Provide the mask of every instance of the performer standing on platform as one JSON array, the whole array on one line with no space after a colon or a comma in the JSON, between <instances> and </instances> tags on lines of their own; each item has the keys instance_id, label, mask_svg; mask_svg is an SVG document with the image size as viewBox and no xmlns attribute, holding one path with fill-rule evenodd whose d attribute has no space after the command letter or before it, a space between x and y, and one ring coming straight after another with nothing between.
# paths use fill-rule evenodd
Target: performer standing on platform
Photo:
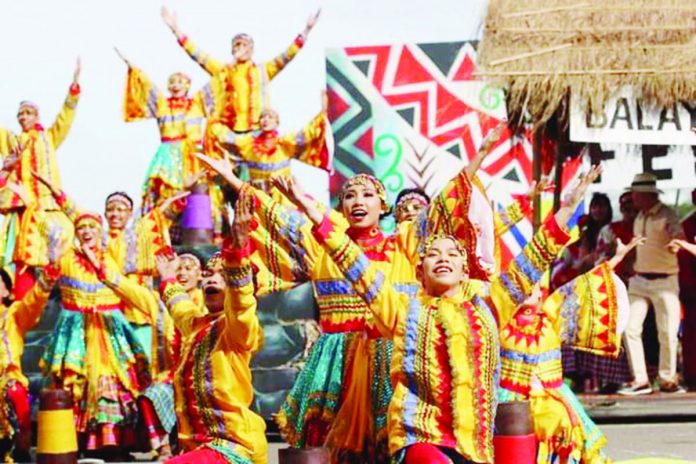
<instances>
[{"instance_id":1,"label":"performer standing on platform","mask_svg":"<svg viewBox=\"0 0 696 464\"><path fill-rule=\"evenodd\" d=\"M141 214L145 215L163 200L175 195L184 189L186 179L192 177L200 171L199 162L192 153L201 150L203 117L202 108L188 95L191 79L180 71L169 76L168 83L169 98L156 87L145 73L135 66L116 49L117 54L128 65L128 74L124 100L124 121L129 122L152 118L157 120L160 134L161 143L148 169L143 187Z\"/></svg>"},{"instance_id":2,"label":"performer standing on platform","mask_svg":"<svg viewBox=\"0 0 696 464\"><path fill-rule=\"evenodd\" d=\"M331 171L331 161L325 139L327 126L326 115L328 104L326 93L322 91L322 110L312 121L299 131L279 136L277 129L279 122L278 112L271 109L265 109L261 112L260 133L237 134L224 125L218 124L211 131L216 145L223 150L229 152L235 162L248 168L250 182L255 186L269 192L271 188L271 178L275 176L290 176L290 159L295 159L326 171Z\"/></svg>"},{"instance_id":3,"label":"performer standing on platform","mask_svg":"<svg viewBox=\"0 0 696 464\"><path fill-rule=\"evenodd\" d=\"M468 278L466 250L454 236L434 234L428 237L423 248L418 273L423 287L416 297L401 294L393 286L392 273L384 271L344 232L319 211L290 181L285 190L314 223L313 233L375 317L375 325L385 336L394 340L394 352L391 363L391 378L394 389L388 412L389 450L392 457L407 463L493 462L492 437L496 402L500 344L498 329L509 321L515 308L529 295L545 269L569 238L564 226L596 174L592 174L585 179L573 194L571 202L545 223L532 241L504 272L488 282Z\"/></svg>"},{"instance_id":4,"label":"performer standing on platform","mask_svg":"<svg viewBox=\"0 0 696 464\"><path fill-rule=\"evenodd\" d=\"M78 58L68 95L58 116L50 127L44 128L39 119L39 106L31 101L21 101L17 115L17 119L23 131L17 135L5 129L0 129L0 154L4 159L13 151L18 151L18 161L7 181L21 185L28 199L25 205L14 191L6 190L0 193L0 213L8 215L0 230L0 266L6 266L11 263L15 266L16 277L14 290L16 298L20 299L32 287L34 280L32 268L46 265L46 250L34 243L22 241L23 237L18 237L20 215L25 212L24 208L34 205L37 211L45 211L44 220L54 223L67 232L70 228L69 221L65 220L48 189L32 176L32 171L36 171L57 186L61 186L56 157L56 151L66 138L73 122L76 108L80 94L79 78L81 69L80 59Z\"/></svg>"},{"instance_id":5,"label":"performer standing on platform","mask_svg":"<svg viewBox=\"0 0 696 464\"><path fill-rule=\"evenodd\" d=\"M301 265L312 281L317 302L320 308L320 323L323 333L312 349L309 358L276 418L284 437L293 447L304 448L327 445L337 453L340 460L348 462L385 462L389 460L387 445L387 407L392 394L388 373L392 349L391 342L380 333L365 303L350 288L350 284L311 232L311 225L304 216L261 191L241 182L234 174L228 161L197 155L239 191L252 193L255 198L255 216L261 229L269 230ZM332 216L365 251L368 257L386 274L390 275L395 289L413 298L419 288L415 268L421 243L430 232L441 231L461 237L471 251L469 257L470 268L475 269L476 275L485 275L476 256L476 234L468 213L477 210L477 218L486 216L478 214L482 208L491 208L487 202L477 203L478 199L486 197L472 194L472 183L465 168L449 183L417 220L405 222L394 236L386 237L379 227L380 216L388 212L385 189L380 181L368 174L357 174L344 184L339 200L340 209L343 214L332 212ZM490 223L478 222L493 235L492 211ZM481 149L488 150L493 140L486 140Z\"/></svg>"},{"instance_id":6,"label":"performer standing on platform","mask_svg":"<svg viewBox=\"0 0 696 464\"><path fill-rule=\"evenodd\" d=\"M135 398L150 382L150 373L146 354L123 313L127 303L134 308L151 308L156 302L152 293L124 276L121 269L102 246L103 225L98 214L84 212L77 215L74 224L79 246L69 248L59 263L60 273L59 283L61 308L50 343L40 363L44 374L54 388L63 388L72 394L76 411L76 428L80 436L82 448L110 453L123 453L134 444L134 430L137 418Z\"/></svg>"},{"instance_id":7,"label":"performer standing on platform","mask_svg":"<svg viewBox=\"0 0 696 464\"><path fill-rule=\"evenodd\" d=\"M565 284L548 297L542 299L542 292L537 287L533 294L521 304L508 324L501 329L502 363L499 397L500 402L529 401L535 433L538 442L537 463L548 464L559 462L580 463L595 463L606 462L601 449L606 446L606 439L599 429L589 417L573 392L564 382L561 361L561 344L599 356L617 357L621 349L621 337L628 321L629 305L627 288L613 270L635 246L639 245L645 240L636 237L626 246L619 239L615 246L616 254L606 262Z\"/></svg>"},{"instance_id":8,"label":"performer standing on platform","mask_svg":"<svg viewBox=\"0 0 696 464\"><path fill-rule=\"evenodd\" d=\"M26 333L37 324L46 305L59 273L56 263L60 261L59 254L51 254L48 265L40 270L37 282L21 300L12 300L12 281L9 273L0 268L0 295L2 302L0 309L0 331L3 335L3 342L0 346L0 440L14 440L14 460L27 463L32 460L29 453L31 446L31 424L30 401L28 390L29 382L22 372L21 362L24 350ZM0 451L0 459L9 457L11 449ZM56 250L60 253L61 247Z\"/></svg>"},{"instance_id":9,"label":"performer standing on platform","mask_svg":"<svg viewBox=\"0 0 696 464\"><path fill-rule=\"evenodd\" d=\"M182 48L213 78L204 90L206 99L215 99L215 115L208 121L209 128L217 122L223 124L235 132L243 133L260 128L261 111L269 106L268 84L296 55L305 42L311 30L316 24L320 11L318 11L308 19L305 29L284 52L270 61L259 64L252 61L255 41L247 34L238 34L232 38L232 62L227 64L217 60L201 50L180 30L176 18L167 8L162 7L162 19L174 34Z\"/></svg>"},{"instance_id":10,"label":"performer standing on platform","mask_svg":"<svg viewBox=\"0 0 696 464\"><path fill-rule=\"evenodd\" d=\"M237 200L232 236L223 244L223 251L213 256L204 268L202 285L208 314L201 315L197 306L183 287L176 282L177 262L163 257L157 258L161 279L161 294L182 336L182 352L181 363L174 378L177 417L179 424L179 441L187 453L168 461L175 464L228 463L267 463L267 445L264 420L250 409L253 398L252 379L250 365L252 354L260 349L263 341L263 332L256 313L257 304L252 269L248 259L250 253L251 199L243 194Z\"/></svg>"}]
</instances>

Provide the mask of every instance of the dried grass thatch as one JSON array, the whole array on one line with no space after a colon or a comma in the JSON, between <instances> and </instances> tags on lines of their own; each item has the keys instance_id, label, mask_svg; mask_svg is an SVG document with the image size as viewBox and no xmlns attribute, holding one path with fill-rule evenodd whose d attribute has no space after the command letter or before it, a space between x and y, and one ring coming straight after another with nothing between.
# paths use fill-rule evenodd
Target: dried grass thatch
<instances>
[{"instance_id":1,"label":"dried grass thatch","mask_svg":"<svg viewBox=\"0 0 696 464\"><path fill-rule=\"evenodd\" d=\"M502 83L508 91L508 109L513 116L529 113L537 125L546 122L558 110L564 113L568 94L572 91L588 104L591 111L598 111L609 97L622 86L635 86L650 103L666 106L678 101L696 100L696 0L490 0L483 39L478 52L479 75Z\"/></svg>"}]
</instances>

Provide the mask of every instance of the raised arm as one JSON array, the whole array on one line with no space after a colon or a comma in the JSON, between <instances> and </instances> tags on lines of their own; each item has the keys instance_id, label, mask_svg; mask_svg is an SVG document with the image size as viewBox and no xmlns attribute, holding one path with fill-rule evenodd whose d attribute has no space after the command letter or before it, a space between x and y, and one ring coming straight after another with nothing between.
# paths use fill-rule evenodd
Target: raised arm
<instances>
[{"instance_id":1,"label":"raised arm","mask_svg":"<svg viewBox=\"0 0 696 464\"><path fill-rule=\"evenodd\" d=\"M62 190L58 188L50 181L35 171L30 173L40 182L47 187L56 201L56 202L63 212L70 220L72 223L79 215L81 210L77 203Z\"/></svg>"},{"instance_id":2,"label":"raised arm","mask_svg":"<svg viewBox=\"0 0 696 464\"><path fill-rule=\"evenodd\" d=\"M124 97L123 117L126 122L136 121L149 118L158 118L162 113L162 109L166 100L164 93L158 89L144 72L130 63L117 49L118 54L128 66L126 86Z\"/></svg>"},{"instance_id":3,"label":"raised arm","mask_svg":"<svg viewBox=\"0 0 696 464\"><path fill-rule=\"evenodd\" d=\"M274 78L298 53L305 43L309 33L315 25L322 10L318 10L317 12L309 17L306 26L304 30L285 51L277 56L271 61L264 63L264 66L269 80Z\"/></svg>"},{"instance_id":4,"label":"raised arm","mask_svg":"<svg viewBox=\"0 0 696 464\"><path fill-rule=\"evenodd\" d=\"M252 214L251 210L252 198L245 194L241 194L237 200L234 221L230 238L223 246L223 258L226 289L224 308L226 320L225 336L235 345L246 351L256 351L261 347L263 340L263 332L256 313L257 303L252 269L249 259L251 252L251 243L249 239L251 230Z\"/></svg>"},{"instance_id":5,"label":"raised arm","mask_svg":"<svg viewBox=\"0 0 696 464\"><path fill-rule=\"evenodd\" d=\"M215 59L203 51L196 45L184 34L180 30L177 19L175 14L163 6L161 10L161 15L163 20L175 36L179 44L193 60L203 68L207 73L211 75L215 74L224 68L225 64Z\"/></svg>"},{"instance_id":6,"label":"raised arm","mask_svg":"<svg viewBox=\"0 0 696 464\"><path fill-rule=\"evenodd\" d=\"M61 145L67 135L74 120L75 110L79 99L80 93L79 77L81 70L81 62L78 57L76 67L74 72L73 79L68 95L59 114L54 122L47 132L54 144L54 147L57 148Z\"/></svg>"},{"instance_id":7,"label":"raised arm","mask_svg":"<svg viewBox=\"0 0 696 464\"><path fill-rule=\"evenodd\" d=\"M33 328L39 320L48 302L51 291L60 275L60 269L53 262L48 265L39 271L39 275L36 282L30 291L24 295L22 299L13 303L8 310L10 314L14 317L16 325L21 333L25 333Z\"/></svg>"},{"instance_id":8,"label":"raised arm","mask_svg":"<svg viewBox=\"0 0 696 464\"><path fill-rule=\"evenodd\" d=\"M299 131L285 135L279 140L279 144L283 147L283 151L291 157L310 165L327 171L331 171L331 160L326 141L327 120L326 119L326 95L324 91L322 94L322 111L316 116L303 128Z\"/></svg>"}]
</instances>

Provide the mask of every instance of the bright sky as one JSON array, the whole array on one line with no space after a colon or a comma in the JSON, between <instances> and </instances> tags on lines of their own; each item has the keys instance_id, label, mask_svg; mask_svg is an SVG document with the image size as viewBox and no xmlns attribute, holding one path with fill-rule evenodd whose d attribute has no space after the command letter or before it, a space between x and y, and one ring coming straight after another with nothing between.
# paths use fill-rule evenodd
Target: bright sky
<instances>
[{"instance_id":1,"label":"bright sky","mask_svg":"<svg viewBox=\"0 0 696 464\"><path fill-rule=\"evenodd\" d=\"M0 41L4 44L2 85L0 89L0 125L19 131L15 116L19 101L28 99L40 104L42 123L48 127L56 115L68 90L77 56L82 58L82 96L72 130L57 154L64 189L86 208L101 211L105 196L113 190L125 190L139 202L144 175L159 143L156 122L124 123L121 116L126 67L113 51L114 45L164 89L169 73L180 70L193 77L192 91L199 88L207 82L207 75L181 50L160 16L161 2L145 0L96 1L90 0L25 0L4 3ZM247 32L255 38L255 60L261 61L271 58L284 49L304 27L308 15L321 6L322 14L305 47L290 65L274 80L271 88L273 105L281 114L281 132L298 129L312 118L320 108L320 91L325 85L325 52L327 48L388 43L457 41L477 38L484 15L485 0L325 0L258 0L251 2L212 0L170 0L164 4L177 13L180 27L206 51L222 59L230 57L230 38L238 32ZM309 191L319 196L327 187L326 177L307 168L300 173Z\"/></svg>"}]
</instances>

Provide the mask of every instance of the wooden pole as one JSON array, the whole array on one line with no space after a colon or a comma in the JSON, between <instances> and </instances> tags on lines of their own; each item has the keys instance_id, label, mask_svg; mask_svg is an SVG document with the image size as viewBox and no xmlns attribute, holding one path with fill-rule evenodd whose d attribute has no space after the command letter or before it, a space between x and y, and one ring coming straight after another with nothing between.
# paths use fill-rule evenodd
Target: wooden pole
<instances>
[{"instance_id":1,"label":"wooden pole","mask_svg":"<svg viewBox=\"0 0 696 464\"><path fill-rule=\"evenodd\" d=\"M541 177L542 165L542 128L540 128L534 133L533 154L533 176L535 181L538 183ZM533 226L535 233L541 223L541 205L540 196L536 195L534 198L534 207Z\"/></svg>"}]
</instances>

